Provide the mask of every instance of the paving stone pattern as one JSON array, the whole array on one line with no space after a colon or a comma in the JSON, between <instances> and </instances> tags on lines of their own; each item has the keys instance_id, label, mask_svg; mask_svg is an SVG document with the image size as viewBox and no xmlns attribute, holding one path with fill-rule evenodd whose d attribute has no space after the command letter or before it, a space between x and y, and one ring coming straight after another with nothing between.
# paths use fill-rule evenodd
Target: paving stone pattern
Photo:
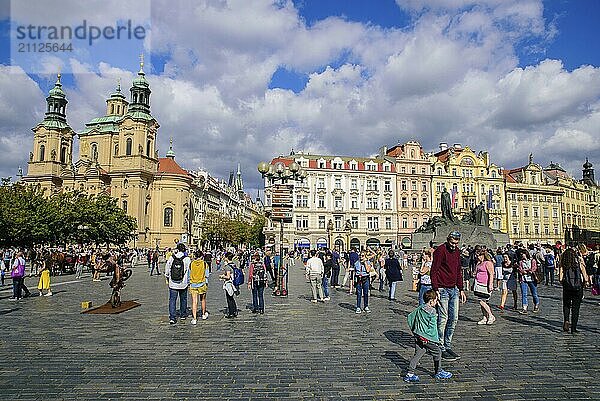
<instances>
[{"instance_id":1,"label":"paving stone pattern","mask_svg":"<svg viewBox=\"0 0 600 401\"><path fill-rule=\"evenodd\" d=\"M387 293L372 292L370 302L371 314L354 314L356 297L342 290L332 291L331 300L323 304L311 304L309 286L299 265L290 275L291 296L278 299L266 294L266 314L257 316L250 313L251 295L244 286L237 300L240 315L235 319L224 319L225 297L216 273L211 276L208 297L209 319L192 326L189 318L172 326L168 322L168 293L163 276L150 277L145 267L137 266L121 297L141 302L142 306L118 315L81 314L80 301L90 300L97 306L107 301L110 294L107 277L98 283L87 278L74 282L74 275L54 278L54 297L36 297L10 303L6 286L0 292L0 400L318 400L523 400L599 399L599 297L593 298L588 292L581 308L580 335L562 333L561 289L540 286L542 308L539 314L520 315L513 311L497 312L498 320L493 326L477 326L481 308L471 299L462 307L454 341L454 350L463 356L460 360L442 365L455 376L444 383L432 378L431 356L424 356L416 373L422 377L420 384L406 384L401 380L414 351L412 338L405 317L416 305L416 294L409 291L407 281L400 286L396 302L387 300ZM34 290L37 282L34 278L25 281ZM491 302L496 306L500 298L495 293Z\"/></svg>"}]
</instances>

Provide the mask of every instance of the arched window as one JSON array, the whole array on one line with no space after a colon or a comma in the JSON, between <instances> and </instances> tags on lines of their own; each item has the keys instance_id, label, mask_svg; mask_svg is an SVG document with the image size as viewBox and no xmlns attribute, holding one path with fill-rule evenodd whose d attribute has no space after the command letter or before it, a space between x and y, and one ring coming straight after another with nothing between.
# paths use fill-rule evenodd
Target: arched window
<instances>
[{"instance_id":1,"label":"arched window","mask_svg":"<svg viewBox=\"0 0 600 401\"><path fill-rule=\"evenodd\" d=\"M42 161L46 160L45 159L45 145L41 145L40 148L39 160Z\"/></svg>"},{"instance_id":2,"label":"arched window","mask_svg":"<svg viewBox=\"0 0 600 401\"><path fill-rule=\"evenodd\" d=\"M60 162L62 163L66 163L66 153L67 149L66 147L62 147L61 149L60 156Z\"/></svg>"},{"instance_id":3,"label":"arched window","mask_svg":"<svg viewBox=\"0 0 600 401\"><path fill-rule=\"evenodd\" d=\"M119 152L119 146L120 145L116 144L114 150L114 155L117 156L118 156Z\"/></svg>"},{"instance_id":4,"label":"arched window","mask_svg":"<svg viewBox=\"0 0 600 401\"><path fill-rule=\"evenodd\" d=\"M96 142L91 145L91 154L92 160L96 161L98 158L98 150Z\"/></svg>"},{"instance_id":5,"label":"arched window","mask_svg":"<svg viewBox=\"0 0 600 401\"><path fill-rule=\"evenodd\" d=\"M127 200L123 200L122 203L122 209L126 212L127 212L128 204Z\"/></svg>"},{"instance_id":6,"label":"arched window","mask_svg":"<svg viewBox=\"0 0 600 401\"><path fill-rule=\"evenodd\" d=\"M132 154L132 139L130 138L129 137L126 141L126 156L131 156Z\"/></svg>"},{"instance_id":7,"label":"arched window","mask_svg":"<svg viewBox=\"0 0 600 401\"><path fill-rule=\"evenodd\" d=\"M170 207L168 207L164 209L164 226L167 227L172 227L173 225L173 209Z\"/></svg>"},{"instance_id":8,"label":"arched window","mask_svg":"<svg viewBox=\"0 0 600 401\"><path fill-rule=\"evenodd\" d=\"M150 157L151 143L151 141L149 140L147 141L146 152L146 156L149 157Z\"/></svg>"},{"instance_id":9,"label":"arched window","mask_svg":"<svg viewBox=\"0 0 600 401\"><path fill-rule=\"evenodd\" d=\"M111 114L114 114L115 110L115 105L113 104L111 104Z\"/></svg>"},{"instance_id":10,"label":"arched window","mask_svg":"<svg viewBox=\"0 0 600 401\"><path fill-rule=\"evenodd\" d=\"M133 103L137 103L137 99L138 99L137 93L134 93L133 96Z\"/></svg>"}]
</instances>

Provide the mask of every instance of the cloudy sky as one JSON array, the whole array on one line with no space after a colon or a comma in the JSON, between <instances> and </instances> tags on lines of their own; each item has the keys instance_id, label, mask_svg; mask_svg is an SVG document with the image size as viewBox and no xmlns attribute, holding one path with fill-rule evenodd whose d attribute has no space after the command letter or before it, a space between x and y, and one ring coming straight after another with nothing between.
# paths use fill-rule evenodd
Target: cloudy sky
<instances>
[{"instance_id":1,"label":"cloudy sky","mask_svg":"<svg viewBox=\"0 0 600 401\"><path fill-rule=\"evenodd\" d=\"M241 162L248 189L260 186L256 163L296 149L317 153L365 156L376 153L380 146L418 139L427 151L436 150L440 142L459 143L490 152L492 161L509 169L525 164L530 152L538 163L558 162L578 178L586 155L600 169L600 43L597 39L600 2L593 0L487 0L481 1L459 0L145 0L125 2L57 0L52 2L0 0L0 176L15 175L19 165L25 169L32 142L31 128L43 118L46 92L53 86L55 72L60 68L68 98L68 122L75 131L82 131L86 122L105 113L105 102L120 77L125 91L139 68L139 52L146 53L145 71L152 90L151 109L160 124L159 147L162 157L168 149L169 137L173 137L177 161L187 169L205 168L215 176L224 177ZM98 26L121 24L128 19L149 29L144 41L104 40L60 54L36 54L28 58L14 52L16 24L55 25L58 18L73 26L85 19Z\"/></svg>"}]
</instances>

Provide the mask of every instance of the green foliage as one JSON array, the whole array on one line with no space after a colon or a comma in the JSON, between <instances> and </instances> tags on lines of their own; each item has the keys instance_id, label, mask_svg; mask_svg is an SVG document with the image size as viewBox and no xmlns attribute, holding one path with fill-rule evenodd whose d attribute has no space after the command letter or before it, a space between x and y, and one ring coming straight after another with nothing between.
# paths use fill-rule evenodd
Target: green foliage
<instances>
[{"instance_id":1,"label":"green foliage","mask_svg":"<svg viewBox=\"0 0 600 401\"><path fill-rule=\"evenodd\" d=\"M240 218L232 219L214 212L208 212L205 218L201 225L202 233L202 240L213 243L230 244L236 245L247 244L253 246L257 246L261 245L262 232L265 222L264 217L260 216L255 218L253 222L249 224Z\"/></svg>"},{"instance_id":2,"label":"green foliage","mask_svg":"<svg viewBox=\"0 0 600 401\"><path fill-rule=\"evenodd\" d=\"M0 245L30 246L36 244L93 243L120 244L130 240L136 228L136 221L119 208L116 200L106 195L87 195L80 192L65 192L46 198L39 187L16 184L0 186Z\"/></svg>"}]
</instances>

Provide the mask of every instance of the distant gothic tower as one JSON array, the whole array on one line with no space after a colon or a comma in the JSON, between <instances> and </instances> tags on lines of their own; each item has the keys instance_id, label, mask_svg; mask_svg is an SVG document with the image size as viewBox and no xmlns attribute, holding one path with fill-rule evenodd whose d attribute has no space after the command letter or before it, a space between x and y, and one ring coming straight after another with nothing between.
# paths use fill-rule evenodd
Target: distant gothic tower
<instances>
[{"instance_id":1,"label":"distant gothic tower","mask_svg":"<svg viewBox=\"0 0 600 401\"><path fill-rule=\"evenodd\" d=\"M593 167L592 163L589 162L588 158L586 158L586 161L583 165L583 180L585 181L589 181L594 184L595 184L594 170Z\"/></svg>"}]
</instances>

